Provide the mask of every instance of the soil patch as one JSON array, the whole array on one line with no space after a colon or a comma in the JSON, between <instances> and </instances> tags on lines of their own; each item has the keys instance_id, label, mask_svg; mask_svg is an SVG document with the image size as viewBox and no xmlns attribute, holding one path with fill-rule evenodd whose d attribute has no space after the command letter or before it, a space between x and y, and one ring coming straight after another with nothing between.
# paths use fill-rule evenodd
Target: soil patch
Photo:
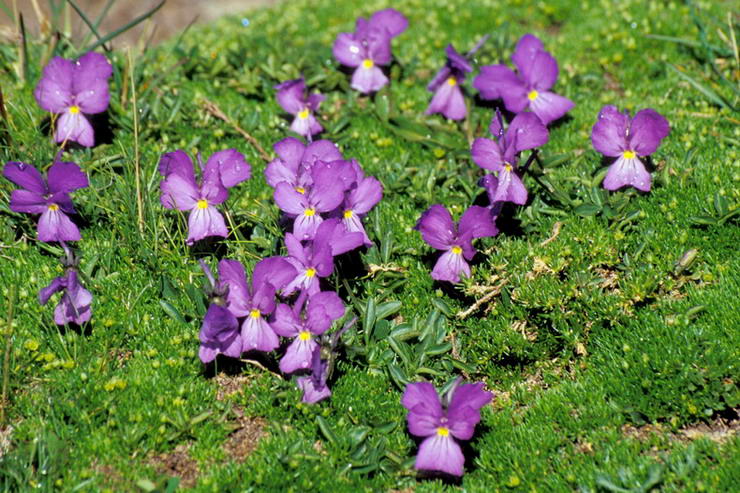
<instances>
[{"instance_id":1,"label":"soil patch","mask_svg":"<svg viewBox=\"0 0 740 493\"><path fill-rule=\"evenodd\" d=\"M153 456L148 460L148 464L155 468L161 474L180 478L180 486L187 488L195 486L199 474L197 462L189 455L190 443L178 445L173 451Z\"/></svg>"}]
</instances>

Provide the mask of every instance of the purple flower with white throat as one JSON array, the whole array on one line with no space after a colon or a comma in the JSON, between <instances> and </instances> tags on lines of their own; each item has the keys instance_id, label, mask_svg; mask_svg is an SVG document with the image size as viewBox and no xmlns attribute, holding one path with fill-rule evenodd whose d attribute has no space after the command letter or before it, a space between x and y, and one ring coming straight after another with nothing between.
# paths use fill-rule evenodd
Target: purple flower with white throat
<instances>
[{"instance_id":1,"label":"purple flower with white throat","mask_svg":"<svg viewBox=\"0 0 740 493\"><path fill-rule=\"evenodd\" d=\"M77 271L73 267L69 267L64 276L57 277L46 287L39 292L39 300L40 304L45 305L53 294L60 291L64 293L56 307L54 313L54 320L57 325L64 325L72 323L80 325L90 320L91 316L91 312L92 294L79 283Z\"/></svg>"},{"instance_id":2,"label":"purple flower with white throat","mask_svg":"<svg viewBox=\"0 0 740 493\"><path fill-rule=\"evenodd\" d=\"M467 111L461 85L464 81L466 74L472 71L472 67L465 56L458 53L450 43L446 48L447 61L445 65L435 76L426 88L434 94L425 114L442 113L447 119L458 120L465 118Z\"/></svg>"},{"instance_id":3,"label":"purple flower with white throat","mask_svg":"<svg viewBox=\"0 0 740 493\"><path fill-rule=\"evenodd\" d=\"M369 93L377 91L388 83L388 79L379 66L389 65L392 59L391 48L391 39L405 31L408 25L408 19L395 9L389 8L374 13L369 20L358 18L356 22L356 28L354 33L340 33L337 37L333 46L333 53L335 57L341 64L355 68L351 82L351 87L363 93Z\"/></svg>"},{"instance_id":4,"label":"purple flower with white throat","mask_svg":"<svg viewBox=\"0 0 740 493\"><path fill-rule=\"evenodd\" d=\"M108 79L112 74L112 66L103 55L91 52L74 61L55 56L46 66L34 93L37 103L45 110L59 115L56 123L55 142L73 141L87 147L94 146L94 130L85 115L104 112L108 108L109 100Z\"/></svg>"},{"instance_id":5,"label":"purple flower with white throat","mask_svg":"<svg viewBox=\"0 0 740 493\"><path fill-rule=\"evenodd\" d=\"M319 346L315 339L325 333L331 326L333 322L344 315L345 307L338 295L334 292L328 291L322 291L309 296L303 318L286 304L281 304L277 307L272 327L278 335L294 339L279 364L282 373L292 373L300 369L309 369L313 353Z\"/></svg>"},{"instance_id":6,"label":"purple flower with white throat","mask_svg":"<svg viewBox=\"0 0 740 493\"><path fill-rule=\"evenodd\" d=\"M360 232L363 236L363 242L367 247L372 246L372 243L367 235L361 219L382 199L383 191L383 186L376 178L367 176L359 168L359 175L356 184L351 190L346 193L344 201L340 209L341 219L349 232Z\"/></svg>"},{"instance_id":7,"label":"purple flower with white throat","mask_svg":"<svg viewBox=\"0 0 740 493\"><path fill-rule=\"evenodd\" d=\"M527 191L516 170L518 154L524 150L531 149L544 145L548 140L549 136L546 126L532 113L526 112L517 114L505 132L503 128L503 121L499 111L492 119L489 129L496 140L484 138L476 138L472 145L471 152L474 162L482 168L497 172L496 188L486 187L492 204L496 202L511 202L521 205L527 202ZM484 180L483 185L494 182L489 180Z\"/></svg>"},{"instance_id":8,"label":"purple flower with white throat","mask_svg":"<svg viewBox=\"0 0 740 493\"><path fill-rule=\"evenodd\" d=\"M37 227L38 239L44 242L78 241L81 237L78 228L69 218L66 214L76 214L69 192L88 187L88 180L86 175L75 163L58 161L59 155L48 171L46 181L35 167L21 162L10 162L5 165L3 171L3 176L23 189L12 191L9 207L12 211L33 214L41 214Z\"/></svg>"},{"instance_id":9,"label":"purple flower with white throat","mask_svg":"<svg viewBox=\"0 0 740 493\"><path fill-rule=\"evenodd\" d=\"M202 177L199 184L195 174L192 160L184 151L180 150L164 154L159 162L159 172L165 177L160 183L161 196L160 201L165 208L191 211L188 220L188 233L187 244L191 246L194 242L209 236L219 236L226 237L228 233L223 217L215 206L225 201L228 197L228 188L248 179L251 174L251 167L242 154L233 149L228 149L213 154L204 165L198 155L198 162Z\"/></svg>"},{"instance_id":10,"label":"purple flower with white throat","mask_svg":"<svg viewBox=\"0 0 740 493\"><path fill-rule=\"evenodd\" d=\"M481 419L480 409L493 399L493 393L483 390L484 383L465 384L459 385L459 379L441 401L433 386L428 382L408 383L402 398L402 404L408 411L407 420L409 431L413 435L425 438L420 445L415 464L415 469L438 471L461 477L464 472L464 455L456 440L469 440L473 435L475 427Z\"/></svg>"},{"instance_id":11,"label":"purple flower with white throat","mask_svg":"<svg viewBox=\"0 0 740 493\"><path fill-rule=\"evenodd\" d=\"M564 116L575 104L569 99L549 91L556 82L558 75L558 65L554 57L544 49L542 42L536 37L527 33L517 43L512 59L518 70L518 75L504 65L481 66L481 73L474 79L473 86L479 90L483 99L502 99L507 110L514 113L519 113L527 109L536 114L545 125Z\"/></svg>"},{"instance_id":12,"label":"purple flower with white throat","mask_svg":"<svg viewBox=\"0 0 740 493\"><path fill-rule=\"evenodd\" d=\"M295 188L300 193L305 193L307 187L312 184L311 169L316 162L331 162L342 159L342 155L335 144L327 140L318 140L306 145L298 139L292 137L288 137L276 143L273 147L278 157L271 161L265 169L265 176L269 185L274 188L281 182L286 182Z\"/></svg>"},{"instance_id":13,"label":"purple flower with white throat","mask_svg":"<svg viewBox=\"0 0 740 493\"><path fill-rule=\"evenodd\" d=\"M308 138L321 132L323 128L315 118L314 113L325 98L324 96L318 93L314 93L307 96L304 79L302 78L287 81L275 86L277 90L277 101L283 109L295 117L290 127L290 129L298 134Z\"/></svg>"},{"instance_id":14,"label":"purple flower with white throat","mask_svg":"<svg viewBox=\"0 0 740 493\"><path fill-rule=\"evenodd\" d=\"M444 251L437 261L431 273L433 279L440 281L449 281L458 284L461 274L465 277L470 277L471 272L467 261L471 261L477 251L472 246L472 239L481 237L494 236L498 233L489 209L478 206L470 206L461 217L458 226L454 223L450 214L445 207L439 204L435 204L422 214L415 227L421 234L424 241L435 249Z\"/></svg>"},{"instance_id":15,"label":"purple flower with white throat","mask_svg":"<svg viewBox=\"0 0 740 493\"><path fill-rule=\"evenodd\" d=\"M653 109L644 109L637 112L634 118L630 118L629 112L620 113L615 106L607 105L600 111L597 121L593 127L591 137L592 143L595 149L608 157L617 158L610 166L603 183L604 188L608 190L616 190L624 186L628 185L644 192L650 191L651 185L651 176L640 158L644 158L655 152L663 139L670 133L670 127L668 121Z\"/></svg>"}]
</instances>

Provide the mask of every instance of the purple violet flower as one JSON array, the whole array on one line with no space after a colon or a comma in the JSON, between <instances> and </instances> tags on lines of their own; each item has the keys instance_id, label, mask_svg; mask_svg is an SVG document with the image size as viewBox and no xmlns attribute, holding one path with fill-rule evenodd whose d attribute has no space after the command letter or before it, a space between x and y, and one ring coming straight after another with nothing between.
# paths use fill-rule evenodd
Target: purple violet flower
<instances>
[{"instance_id":1,"label":"purple violet flower","mask_svg":"<svg viewBox=\"0 0 740 493\"><path fill-rule=\"evenodd\" d=\"M319 278L328 277L333 271L333 257L354 249L363 244L363 235L356 232L348 232L346 227L339 219L333 218L322 222L317 229L314 239L309 241L305 247L295 235L287 233L285 237L285 242L289 256L285 259L296 269L297 273L293 279L289 281L283 291L283 295L289 295L298 290L304 290L309 296L320 291Z\"/></svg>"},{"instance_id":2,"label":"purple violet flower","mask_svg":"<svg viewBox=\"0 0 740 493\"><path fill-rule=\"evenodd\" d=\"M77 271L72 267L68 267L64 276L57 277L47 286L39 291L39 301L41 305L45 305L53 294L60 291L64 292L54 311L54 320L56 324L61 326L72 323L80 325L90 320L91 316L91 312L92 294L88 291L79 283Z\"/></svg>"},{"instance_id":3,"label":"purple violet flower","mask_svg":"<svg viewBox=\"0 0 740 493\"><path fill-rule=\"evenodd\" d=\"M48 180L44 180L38 170L33 166L19 162L8 162L3 169L3 176L23 189L12 191L9 207L12 211L35 214L41 214L37 227L38 239L44 242L78 241L81 237L78 229L67 215L76 213L69 193L75 190L88 187L89 183L86 175L76 163L55 161L47 172Z\"/></svg>"},{"instance_id":4,"label":"purple violet flower","mask_svg":"<svg viewBox=\"0 0 740 493\"><path fill-rule=\"evenodd\" d=\"M356 69L353 74L351 82L351 87L363 93L375 92L387 84L389 80L378 66L388 65L392 61L391 46L391 39L405 31L408 25L408 19L395 9L389 8L374 13L369 20L358 18L356 22L356 28L354 33L340 33L337 37L333 46L333 53L336 59L342 64Z\"/></svg>"},{"instance_id":5,"label":"purple violet flower","mask_svg":"<svg viewBox=\"0 0 740 493\"><path fill-rule=\"evenodd\" d=\"M314 339L327 331L334 321L342 317L345 311L345 307L338 295L330 290L312 294L308 299L304 317L300 317L287 304L281 304L277 307L272 327L277 334L284 337L293 338L293 340L279 364L281 372L288 374L301 369L309 369L313 352L320 346Z\"/></svg>"},{"instance_id":6,"label":"purple violet flower","mask_svg":"<svg viewBox=\"0 0 740 493\"><path fill-rule=\"evenodd\" d=\"M219 353L234 358L240 358L242 351L242 341L237 318L225 307L221 305L222 301L211 301L203 321L199 335L199 339L201 343L199 350L199 357L203 363L208 363L214 360Z\"/></svg>"},{"instance_id":7,"label":"purple violet flower","mask_svg":"<svg viewBox=\"0 0 740 493\"><path fill-rule=\"evenodd\" d=\"M446 47L447 63L437 74L426 88L434 94L425 114L442 113L447 119L458 120L465 118L467 111L461 85L464 81L466 74L472 71L472 67L464 55L460 55L454 48L451 43Z\"/></svg>"},{"instance_id":8,"label":"purple violet flower","mask_svg":"<svg viewBox=\"0 0 740 493\"><path fill-rule=\"evenodd\" d=\"M532 113L527 112L516 114L505 133L503 129L503 121L498 111L490 123L489 130L496 140L492 140L485 138L476 138L472 145L471 152L474 162L482 168L496 172L498 176L496 181L485 180L480 183L489 191L490 204L498 202L511 202L521 205L527 202L527 191L520 177L516 172L517 156L521 151L541 146L548 141L549 136L546 126ZM488 186L496 182L496 187Z\"/></svg>"},{"instance_id":9,"label":"purple violet flower","mask_svg":"<svg viewBox=\"0 0 740 493\"><path fill-rule=\"evenodd\" d=\"M331 391L326 383L328 376L328 362L321 359L321 347L317 346L313 349L311 366L312 370L310 375L297 378L296 383L303 393L302 398L302 402L310 404L316 403L331 396Z\"/></svg>"},{"instance_id":10,"label":"purple violet flower","mask_svg":"<svg viewBox=\"0 0 740 493\"><path fill-rule=\"evenodd\" d=\"M55 56L46 66L34 93L37 103L45 110L59 115L56 125L55 138L56 142L73 141L90 148L94 145L94 130L85 115L104 112L108 108L109 100L108 79L112 74L112 66L103 55L91 52L74 61Z\"/></svg>"},{"instance_id":11,"label":"purple violet flower","mask_svg":"<svg viewBox=\"0 0 740 493\"><path fill-rule=\"evenodd\" d=\"M287 112L295 116L290 129L298 134L308 138L321 132L323 128L318 122L313 114L318 108L320 104L325 98L322 94L316 93L306 96L306 89L304 79L302 78L287 81L277 85L273 88L277 89L277 100L280 106Z\"/></svg>"},{"instance_id":12,"label":"purple violet flower","mask_svg":"<svg viewBox=\"0 0 740 493\"><path fill-rule=\"evenodd\" d=\"M192 160L184 151L180 150L164 154L159 162L159 172L165 177L160 183L161 196L160 201L165 208L191 211L188 220L188 245L208 236L219 236L226 237L228 233L223 217L215 206L225 201L228 197L228 188L248 179L251 174L251 167L242 154L233 149L228 149L213 154L204 166L198 155L198 161L202 176L201 185L196 180Z\"/></svg>"},{"instance_id":13,"label":"purple violet flower","mask_svg":"<svg viewBox=\"0 0 740 493\"><path fill-rule=\"evenodd\" d=\"M317 161L330 162L343 159L335 144L327 140L318 140L306 145L296 138L288 137L274 144L274 149L278 157L271 161L265 169L265 176L269 185L274 188L281 182L286 182L295 188L300 193L305 193L305 188L313 184L310 171Z\"/></svg>"},{"instance_id":14,"label":"purple violet flower","mask_svg":"<svg viewBox=\"0 0 740 493\"><path fill-rule=\"evenodd\" d=\"M536 37L527 33L517 43L512 59L518 70L518 75L504 65L483 66L479 75L474 79L473 86L479 90L483 99L503 99L507 111L518 113L528 109L535 113L545 125L564 116L575 104L569 99L549 91L558 78L558 65L554 57L544 49L542 42Z\"/></svg>"},{"instance_id":15,"label":"purple violet flower","mask_svg":"<svg viewBox=\"0 0 740 493\"><path fill-rule=\"evenodd\" d=\"M363 244L369 247L373 244L367 235L362 222L362 218L382 199L383 193L383 185L374 177L365 176L362 169L357 161L353 159L350 163L354 169L355 181L351 188L346 192L344 201L337 213L349 232L360 232L363 236Z\"/></svg>"},{"instance_id":16,"label":"purple violet flower","mask_svg":"<svg viewBox=\"0 0 740 493\"><path fill-rule=\"evenodd\" d=\"M670 127L668 121L653 109L644 109L637 112L634 118L630 118L629 112L620 113L615 106L607 105L600 111L597 121L593 127L591 136L592 144L596 150L609 157L617 157L616 161L611 164L603 182L604 188L608 190L616 190L626 185L630 185L639 190L645 192L651 191L651 177L640 158L644 158L656 151L661 142L670 132Z\"/></svg>"},{"instance_id":17,"label":"purple violet flower","mask_svg":"<svg viewBox=\"0 0 740 493\"><path fill-rule=\"evenodd\" d=\"M462 477L464 470L464 457L461 449L455 440L468 440L472 437L475 427L481 418L479 410L493 399L493 393L483 390L484 383L453 385L452 389L442 398L442 402L433 386L428 382L408 383L400 403L408 410L407 420L409 431L413 435L425 438L420 445L415 464L415 469L438 471Z\"/></svg>"},{"instance_id":18,"label":"purple violet flower","mask_svg":"<svg viewBox=\"0 0 740 493\"><path fill-rule=\"evenodd\" d=\"M439 281L459 282L461 274L469 278L471 273L468 263L474 256L476 251L472 246L472 239L481 237L494 236L498 233L489 209L478 206L471 206L463 214L459 222L459 226L454 223L450 214L445 207L437 203L424 212L414 228L420 232L424 241L435 249L446 251L438 259L431 274L432 278Z\"/></svg>"}]
</instances>

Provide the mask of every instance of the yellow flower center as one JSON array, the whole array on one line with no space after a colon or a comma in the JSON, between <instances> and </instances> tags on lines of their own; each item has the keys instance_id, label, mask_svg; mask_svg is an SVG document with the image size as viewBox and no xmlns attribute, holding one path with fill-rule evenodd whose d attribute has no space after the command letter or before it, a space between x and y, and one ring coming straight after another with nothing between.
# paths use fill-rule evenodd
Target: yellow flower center
<instances>
[{"instance_id":1,"label":"yellow flower center","mask_svg":"<svg viewBox=\"0 0 740 493\"><path fill-rule=\"evenodd\" d=\"M362 67L366 69L370 69L374 67L374 63L372 60L368 59L364 59L362 62Z\"/></svg>"},{"instance_id":2,"label":"yellow flower center","mask_svg":"<svg viewBox=\"0 0 740 493\"><path fill-rule=\"evenodd\" d=\"M301 119L307 119L309 116L309 110L306 108L305 108L299 112L297 116Z\"/></svg>"},{"instance_id":3,"label":"yellow flower center","mask_svg":"<svg viewBox=\"0 0 740 493\"><path fill-rule=\"evenodd\" d=\"M533 90L529 92L527 96L530 101L533 101L537 99L538 95L538 91L534 90Z\"/></svg>"},{"instance_id":4,"label":"yellow flower center","mask_svg":"<svg viewBox=\"0 0 740 493\"><path fill-rule=\"evenodd\" d=\"M299 332L298 338L303 341L307 341L311 339L311 333L307 331L303 331Z\"/></svg>"},{"instance_id":5,"label":"yellow flower center","mask_svg":"<svg viewBox=\"0 0 740 493\"><path fill-rule=\"evenodd\" d=\"M457 85L457 82L455 78L453 77L449 77L447 80L447 84L450 86L454 86Z\"/></svg>"},{"instance_id":6,"label":"yellow flower center","mask_svg":"<svg viewBox=\"0 0 740 493\"><path fill-rule=\"evenodd\" d=\"M305 190L304 188L299 186L295 188L296 191L301 194L305 194Z\"/></svg>"},{"instance_id":7,"label":"yellow flower center","mask_svg":"<svg viewBox=\"0 0 740 493\"><path fill-rule=\"evenodd\" d=\"M449 435L449 429L446 427L438 427L436 431L436 432L438 436L445 437Z\"/></svg>"},{"instance_id":8,"label":"yellow flower center","mask_svg":"<svg viewBox=\"0 0 740 493\"><path fill-rule=\"evenodd\" d=\"M507 172L511 172L513 169L512 165L510 163L506 162L504 165L504 170Z\"/></svg>"},{"instance_id":9,"label":"yellow flower center","mask_svg":"<svg viewBox=\"0 0 740 493\"><path fill-rule=\"evenodd\" d=\"M310 217L314 216L316 212L315 209L311 208L309 208L304 211L304 215L308 217Z\"/></svg>"},{"instance_id":10,"label":"yellow flower center","mask_svg":"<svg viewBox=\"0 0 740 493\"><path fill-rule=\"evenodd\" d=\"M346 219L348 219L352 217L353 215L353 211L350 209L348 209L344 211L343 216Z\"/></svg>"},{"instance_id":11,"label":"yellow flower center","mask_svg":"<svg viewBox=\"0 0 740 493\"><path fill-rule=\"evenodd\" d=\"M69 108L69 113L72 114L77 114L80 112L80 108L78 106L74 105L70 107Z\"/></svg>"},{"instance_id":12,"label":"yellow flower center","mask_svg":"<svg viewBox=\"0 0 740 493\"><path fill-rule=\"evenodd\" d=\"M56 204L49 204L48 206L48 210L52 211L56 211L59 210L59 206Z\"/></svg>"},{"instance_id":13,"label":"yellow flower center","mask_svg":"<svg viewBox=\"0 0 740 493\"><path fill-rule=\"evenodd\" d=\"M460 255L462 252L462 250L460 246L454 245L451 249L451 251L455 254Z\"/></svg>"},{"instance_id":14,"label":"yellow flower center","mask_svg":"<svg viewBox=\"0 0 740 493\"><path fill-rule=\"evenodd\" d=\"M206 199L201 199L197 201L197 208L200 209L205 209L208 207L208 203Z\"/></svg>"},{"instance_id":15,"label":"yellow flower center","mask_svg":"<svg viewBox=\"0 0 740 493\"><path fill-rule=\"evenodd\" d=\"M316 272L317 271L313 268L308 268L305 273L305 275L307 278L311 278L315 276Z\"/></svg>"},{"instance_id":16,"label":"yellow flower center","mask_svg":"<svg viewBox=\"0 0 740 493\"><path fill-rule=\"evenodd\" d=\"M623 152L623 157L626 159L633 159L636 157L636 153L635 152L631 150L628 150Z\"/></svg>"},{"instance_id":17,"label":"yellow flower center","mask_svg":"<svg viewBox=\"0 0 740 493\"><path fill-rule=\"evenodd\" d=\"M250 312L250 317L254 319L259 319L261 316L261 314L259 310L257 309L252 309Z\"/></svg>"}]
</instances>

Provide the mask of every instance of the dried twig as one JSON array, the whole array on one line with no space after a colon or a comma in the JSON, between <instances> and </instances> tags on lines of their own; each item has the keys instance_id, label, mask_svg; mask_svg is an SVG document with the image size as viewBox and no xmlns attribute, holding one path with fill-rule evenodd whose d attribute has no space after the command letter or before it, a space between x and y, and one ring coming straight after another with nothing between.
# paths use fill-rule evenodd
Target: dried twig
<instances>
[{"instance_id":1,"label":"dried twig","mask_svg":"<svg viewBox=\"0 0 740 493\"><path fill-rule=\"evenodd\" d=\"M271 158L264 149L254 137L240 127L229 117L214 103L203 97L203 104L206 110L207 111L214 116L224 121L230 125L250 143L258 152L261 158L267 162L271 161Z\"/></svg>"},{"instance_id":2,"label":"dried twig","mask_svg":"<svg viewBox=\"0 0 740 493\"><path fill-rule=\"evenodd\" d=\"M507 283L507 279L502 279L497 285L489 287L490 291L465 310L457 313L456 317L461 320L466 318L470 315L476 311L483 305L499 294L500 294L502 287Z\"/></svg>"},{"instance_id":3,"label":"dried twig","mask_svg":"<svg viewBox=\"0 0 740 493\"><path fill-rule=\"evenodd\" d=\"M553 231L552 236L540 243L540 246L544 246L555 240L558 236L563 225L563 223L559 221L558 221L554 224L553 229Z\"/></svg>"}]
</instances>

